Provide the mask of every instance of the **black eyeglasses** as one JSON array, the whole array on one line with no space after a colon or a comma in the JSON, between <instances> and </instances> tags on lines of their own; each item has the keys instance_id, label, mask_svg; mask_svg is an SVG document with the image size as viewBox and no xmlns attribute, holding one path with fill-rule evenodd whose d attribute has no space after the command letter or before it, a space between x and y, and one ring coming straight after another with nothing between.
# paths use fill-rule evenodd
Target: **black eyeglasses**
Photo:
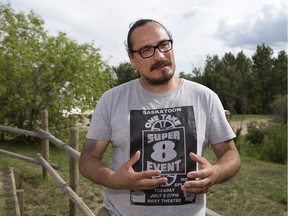
<instances>
[{"instance_id":1,"label":"black eyeglasses","mask_svg":"<svg viewBox=\"0 0 288 216\"><path fill-rule=\"evenodd\" d=\"M158 45L154 46L144 46L144 47L137 50L131 50L132 53L138 52L142 58L147 58L152 57L155 53L155 51L156 47L159 51L163 52L167 52L169 51L174 47L172 46L173 42L172 40L162 40Z\"/></svg>"}]
</instances>

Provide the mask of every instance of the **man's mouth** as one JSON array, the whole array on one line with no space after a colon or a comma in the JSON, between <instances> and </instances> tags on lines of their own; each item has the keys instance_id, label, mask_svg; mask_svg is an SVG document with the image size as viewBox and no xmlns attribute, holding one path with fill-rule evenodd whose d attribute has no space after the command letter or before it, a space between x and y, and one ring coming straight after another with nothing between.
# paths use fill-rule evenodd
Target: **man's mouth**
<instances>
[{"instance_id":1,"label":"man's mouth","mask_svg":"<svg viewBox=\"0 0 288 216\"><path fill-rule=\"evenodd\" d=\"M150 67L150 71L152 71L156 69L162 68L167 66L171 66L172 64L170 60L161 60L163 61L159 61L155 63Z\"/></svg>"}]
</instances>

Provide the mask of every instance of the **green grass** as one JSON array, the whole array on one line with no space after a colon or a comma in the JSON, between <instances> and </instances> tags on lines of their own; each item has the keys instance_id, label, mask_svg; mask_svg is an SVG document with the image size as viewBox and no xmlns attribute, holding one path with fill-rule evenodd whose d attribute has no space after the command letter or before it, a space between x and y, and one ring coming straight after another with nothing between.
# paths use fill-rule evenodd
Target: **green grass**
<instances>
[{"instance_id":1,"label":"green grass","mask_svg":"<svg viewBox=\"0 0 288 216\"><path fill-rule=\"evenodd\" d=\"M242 157L242 165L239 173L231 179L225 183L213 186L207 194L207 207L217 212L222 215L229 215L238 216L247 215L252 216L277 215L287 215L287 165L283 165L265 162L246 157ZM215 158L210 147L205 154L208 159L215 161Z\"/></svg>"},{"instance_id":2,"label":"green grass","mask_svg":"<svg viewBox=\"0 0 288 216\"><path fill-rule=\"evenodd\" d=\"M207 207L222 215L232 216L253 215L257 216L268 215L287 215L287 165L282 165L260 161L252 158L243 157L241 170L235 177L225 183L213 186L207 194ZM25 216L69 215L69 202L63 191L59 187L50 177L47 181L42 179L42 168L37 165L32 165L26 162L21 161L3 156L0 156L0 170L7 170L7 167L14 167L20 171L20 175L21 187L24 191L25 206L24 213ZM80 196L95 214L102 204L102 187L91 182L84 177L80 176L79 188ZM7 150L34 158L38 152L41 152L40 143L32 144L17 142L6 142L0 144L1 149ZM58 172L67 183L69 183L68 177L69 169L69 158L66 153L51 145L50 152L50 161L61 166ZM0 193L0 216L11 215L9 212L13 208L12 204L6 201L1 201L7 194L6 190L6 194ZM208 148L205 155L210 162L215 161L215 157L210 147ZM109 164L111 153L111 147L108 152L104 157L105 162Z\"/></svg>"}]
</instances>

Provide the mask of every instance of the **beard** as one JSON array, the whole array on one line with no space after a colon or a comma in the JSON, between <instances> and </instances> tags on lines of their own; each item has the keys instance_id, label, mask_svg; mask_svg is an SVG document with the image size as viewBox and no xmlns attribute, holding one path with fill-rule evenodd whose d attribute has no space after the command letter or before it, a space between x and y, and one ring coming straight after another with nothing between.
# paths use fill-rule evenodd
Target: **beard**
<instances>
[{"instance_id":1,"label":"beard","mask_svg":"<svg viewBox=\"0 0 288 216\"><path fill-rule=\"evenodd\" d=\"M161 76L158 78L153 78L143 75L141 75L149 84L155 86L167 84L170 79L174 76L175 68L176 67L172 68L172 72L166 71L161 72ZM171 61L167 59L168 60L163 60L155 63L150 67L150 71L153 72L153 70L155 70L162 67L169 66L171 67L172 66L172 62Z\"/></svg>"},{"instance_id":2,"label":"beard","mask_svg":"<svg viewBox=\"0 0 288 216\"><path fill-rule=\"evenodd\" d=\"M161 77L157 78L153 78L146 76L142 75L142 76L148 84L155 86L167 84L169 80L173 77L174 73L174 71L171 73L166 72L161 74Z\"/></svg>"}]
</instances>

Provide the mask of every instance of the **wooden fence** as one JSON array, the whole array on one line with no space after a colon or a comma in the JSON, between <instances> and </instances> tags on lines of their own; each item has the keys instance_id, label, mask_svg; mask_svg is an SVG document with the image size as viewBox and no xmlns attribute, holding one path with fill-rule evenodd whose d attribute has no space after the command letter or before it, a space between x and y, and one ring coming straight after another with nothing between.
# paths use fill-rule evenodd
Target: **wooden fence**
<instances>
[{"instance_id":1,"label":"wooden fence","mask_svg":"<svg viewBox=\"0 0 288 216\"><path fill-rule=\"evenodd\" d=\"M30 136L42 139L42 154L37 154L36 159L35 159L11 152L0 149L0 155L4 155L27 162L43 166L42 167L42 177L46 179L48 172L59 187L61 187L65 194L69 199L70 216L74 216L77 215L77 207L83 215L86 216L95 216L94 214L78 195L78 186L79 178L78 161L80 157L80 154L78 150L78 139L79 135L78 128L70 128L69 138L69 142L70 146L66 144L57 138L52 135L48 132L48 112L43 110L42 121L42 128L36 128L35 132L3 125L0 125L0 130L11 132L23 135ZM49 141L55 145L60 149L66 152L70 157L70 177L69 181L70 185L69 187L67 184L55 170L59 168L57 165L49 163ZM13 198L14 199L16 216L23 216L23 211L24 207L23 202L23 190L18 189L19 183L19 174L17 170L11 169L10 175L11 175L12 188ZM207 208L206 211L206 216L221 216L213 211Z\"/></svg>"},{"instance_id":2,"label":"wooden fence","mask_svg":"<svg viewBox=\"0 0 288 216\"><path fill-rule=\"evenodd\" d=\"M0 130L16 133L22 135L34 137L42 139L42 154L37 154L35 159L25 156L4 150L0 149L0 155L4 155L27 162L43 166L42 167L42 177L46 179L48 172L59 187L61 187L65 194L69 199L70 216L77 215L77 208L85 216L95 216L94 214L78 195L78 186L79 178L78 161L80 157L80 154L78 150L78 129L74 127L70 129L69 142L70 146L66 144L52 135L48 131L48 112L44 110L42 117L42 128L37 128L35 132L3 125L0 125ZM70 186L65 182L57 172L58 166L54 164L49 164L49 141L65 152L70 156L70 180L69 178ZM12 192L15 205L15 211L17 216L23 215L23 195L21 195L21 190L17 189L17 185L15 182L14 172L11 171Z\"/></svg>"}]
</instances>

